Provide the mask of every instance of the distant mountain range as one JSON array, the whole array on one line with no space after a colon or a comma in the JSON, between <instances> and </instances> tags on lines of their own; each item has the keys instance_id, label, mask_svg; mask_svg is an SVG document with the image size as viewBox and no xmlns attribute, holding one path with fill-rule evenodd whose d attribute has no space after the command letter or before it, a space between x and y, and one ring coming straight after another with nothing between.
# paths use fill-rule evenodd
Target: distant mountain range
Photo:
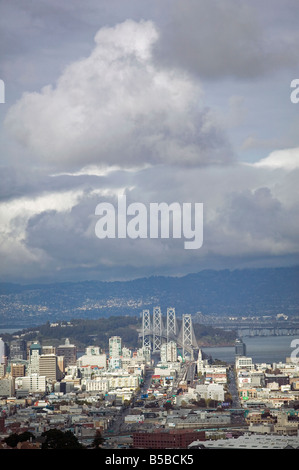
<instances>
[{"instance_id":1,"label":"distant mountain range","mask_svg":"<svg viewBox=\"0 0 299 470\"><path fill-rule=\"evenodd\" d=\"M113 315L138 315L145 308L151 309L158 305L166 315L166 307L175 307L178 316L184 313L195 313L200 311L206 315L265 315L283 313L291 316L299 314L299 266L291 267L233 270L206 270L180 277L157 276L127 281L104 282L100 281L90 281L24 285L8 283L0 283L0 326L21 325L35 325L50 321L67 320L77 318L88 318L107 317Z\"/></svg>"}]
</instances>

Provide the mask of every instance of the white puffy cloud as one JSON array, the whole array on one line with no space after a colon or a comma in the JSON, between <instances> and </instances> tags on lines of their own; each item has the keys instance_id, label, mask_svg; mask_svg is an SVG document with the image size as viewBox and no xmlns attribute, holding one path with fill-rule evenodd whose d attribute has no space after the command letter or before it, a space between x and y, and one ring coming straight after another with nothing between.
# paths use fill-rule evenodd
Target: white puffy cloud
<instances>
[{"instance_id":1,"label":"white puffy cloud","mask_svg":"<svg viewBox=\"0 0 299 470\"><path fill-rule=\"evenodd\" d=\"M78 170L83 166L95 164L128 168L148 164L168 163L182 165L199 165L215 163L225 163L232 159L231 149L221 128L208 109L204 109L201 102L202 92L200 85L185 73L157 66L152 59L152 49L159 36L158 30L151 21L136 22L128 20L113 27L106 27L99 30L95 37L95 46L89 57L77 61L69 65L57 81L56 86L47 85L38 93L24 93L20 100L9 109L5 123L12 136L31 151L30 161L57 170Z\"/></svg>"},{"instance_id":2,"label":"white puffy cloud","mask_svg":"<svg viewBox=\"0 0 299 470\"><path fill-rule=\"evenodd\" d=\"M278 150L270 153L268 156L253 164L255 167L259 168L280 169L291 170L299 168L299 148L288 149Z\"/></svg>"}]
</instances>

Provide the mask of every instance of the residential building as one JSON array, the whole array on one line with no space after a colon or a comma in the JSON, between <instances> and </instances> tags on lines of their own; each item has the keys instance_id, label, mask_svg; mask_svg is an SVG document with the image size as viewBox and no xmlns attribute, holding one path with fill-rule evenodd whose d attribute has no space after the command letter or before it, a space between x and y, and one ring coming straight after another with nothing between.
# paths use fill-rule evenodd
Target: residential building
<instances>
[{"instance_id":1,"label":"residential building","mask_svg":"<svg viewBox=\"0 0 299 470\"><path fill-rule=\"evenodd\" d=\"M122 342L121 338L117 336L114 336L109 339L109 357L112 358L120 358L122 354Z\"/></svg>"},{"instance_id":2,"label":"residential building","mask_svg":"<svg viewBox=\"0 0 299 470\"><path fill-rule=\"evenodd\" d=\"M161 345L161 353L160 351L161 357L161 362L176 362L177 360L177 343L174 341L170 341Z\"/></svg>"},{"instance_id":3,"label":"residential building","mask_svg":"<svg viewBox=\"0 0 299 470\"><path fill-rule=\"evenodd\" d=\"M212 383L211 384L207 384L197 385L195 389L198 394L198 398L210 399L222 402L224 401L225 393L224 388L222 384Z\"/></svg>"},{"instance_id":4,"label":"residential building","mask_svg":"<svg viewBox=\"0 0 299 470\"><path fill-rule=\"evenodd\" d=\"M252 358L244 356L238 356L237 358L236 356L235 365L237 370L242 369L249 370L253 370L254 368L255 367L253 361L252 363Z\"/></svg>"}]
</instances>

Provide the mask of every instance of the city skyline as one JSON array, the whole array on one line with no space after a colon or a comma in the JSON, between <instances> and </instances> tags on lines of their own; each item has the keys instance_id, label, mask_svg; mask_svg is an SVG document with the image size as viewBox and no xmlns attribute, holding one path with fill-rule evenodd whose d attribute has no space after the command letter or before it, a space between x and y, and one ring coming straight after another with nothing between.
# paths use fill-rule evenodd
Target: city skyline
<instances>
[{"instance_id":1,"label":"city skyline","mask_svg":"<svg viewBox=\"0 0 299 470\"><path fill-rule=\"evenodd\" d=\"M205 269L239 269L247 267L279 267L299 264L299 222L297 212L299 159L298 104L291 100L291 82L299 77L298 34L297 21L299 5L293 0L271 2L271 10L264 2L210 1L172 1L116 0L108 4L102 0L74 1L11 2L2 0L0 4L3 38L0 77L5 85L5 103L0 104L1 121L0 282L40 282L94 280L123 280L155 275L180 276ZM198 250L185 250L180 240L174 238L138 239L98 239L95 233L97 204L114 203L119 195L126 195L128 204L177 203L203 204L203 244Z\"/></svg>"}]
</instances>

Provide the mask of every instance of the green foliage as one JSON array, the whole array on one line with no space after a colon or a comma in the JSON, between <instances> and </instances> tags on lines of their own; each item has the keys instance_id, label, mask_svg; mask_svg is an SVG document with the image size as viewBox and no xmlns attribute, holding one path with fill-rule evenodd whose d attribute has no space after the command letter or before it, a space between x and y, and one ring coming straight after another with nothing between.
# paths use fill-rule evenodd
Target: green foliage
<instances>
[{"instance_id":1,"label":"green foliage","mask_svg":"<svg viewBox=\"0 0 299 470\"><path fill-rule=\"evenodd\" d=\"M197 339L200 345L209 345L213 346L225 344L233 344L236 338L236 331L226 331L222 329L204 325L197 323L193 323L194 332Z\"/></svg>"},{"instance_id":2,"label":"green foliage","mask_svg":"<svg viewBox=\"0 0 299 470\"><path fill-rule=\"evenodd\" d=\"M63 343L65 338L69 338L71 342L80 348L84 348L90 345L94 344L104 349L108 349L108 344L110 336L121 336L124 345L128 347L137 347L138 343L138 334L137 327L141 327L141 323L137 324L139 320L135 317L121 316L113 316L109 318L102 318L89 320L85 319L76 319L66 323L61 322L59 326L51 327L49 322L36 328L35 330L26 335L25 340L38 340L42 345L49 344L56 346Z\"/></svg>"}]
</instances>

